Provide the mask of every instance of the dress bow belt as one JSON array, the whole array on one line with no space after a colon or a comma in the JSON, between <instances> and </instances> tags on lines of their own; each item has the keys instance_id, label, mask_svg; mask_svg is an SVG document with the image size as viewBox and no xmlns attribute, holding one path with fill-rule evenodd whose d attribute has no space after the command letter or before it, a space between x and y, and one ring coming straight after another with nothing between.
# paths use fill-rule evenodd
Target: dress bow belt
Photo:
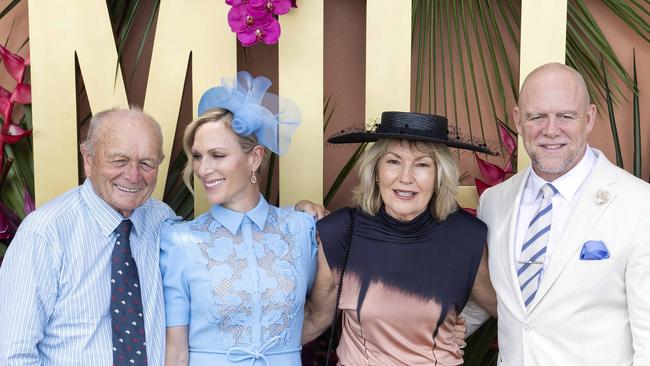
<instances>
[{"instance_id":1,"label":"dress bow belt","mask_svg":"<svg viewBox=\"0 0 650 366\"><path fill-rule=\"evenodd\" d=\"M271 366L266 356L268 350L274 346L280 339L280 336L275 337L271 338L263 343L255 350L253 350L241 347L234 347L228 350L227 354L228 360L235 362L239 362L247 360L250 360L249 366L253 366L257 360L261 360L265 366ZM286 353L284 352L278 352L281 353Z\"/></svg>"}]
</instances>

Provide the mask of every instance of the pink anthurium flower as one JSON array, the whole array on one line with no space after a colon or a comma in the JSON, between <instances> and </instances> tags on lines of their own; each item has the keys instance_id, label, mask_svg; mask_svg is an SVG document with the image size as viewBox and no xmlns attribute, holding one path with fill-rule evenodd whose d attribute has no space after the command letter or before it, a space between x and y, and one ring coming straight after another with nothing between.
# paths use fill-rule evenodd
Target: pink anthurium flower
<instances>
[{"instance_id":1,"label":"pink anthurium flower","mask_svg":"<svg viewBox=\"0 0 650 366\"><path fill-rule=\"evenodd\" d=\"M10 92L6 89L2 87L0 87L0 97L7 98L8 100L11 96L11 92Z\"/></svg>"},{"instance_id":2,"label":"pink anthurium flower","mask_svg":"<svg viewBox=\"0 0 650 366\"><path fill-rule=\"evenodd\" d=\"M12 123L5 130L5 127L2 128L2 133L0 133L0 144L14 144L31 134L32 130L25 130L19 126Z\"/></svg>"},{"instance_id":3,"label":"pink anthurium flower","mask_svg":"<svg viewBox=\"0 0 650 366\"><path fill-rule=\"evenodd\" d=\"M485 179L487 184L491 186L499 183L503 181L505 177L505 171L498 166L488 162L479 158L477 154L474 154L478 166L481 173Z\"/></svg>"},{"instance_id":4,"label":"pink anthurium flower","mask_svg":"<svg viewBox=\"0 0 650 366\"><path fill-rule=\"evenodd\" d=\"M501 121L499 121L498 126L499 133L504 146L510 155L512 155L514 151L515 151L517 147L517 143L516 141L510 133L510 131L505 127Z\"/></svg>"},{"instance_id":5,"label":"pink anthurium flower","mask_svg":"<svg viewBox=\"0 0 650 366\"><path fill-rule=\"evenodd\" d=\"M477 192L479 196L482 195L485 190L491 186L477 178L475 178L475 182L477 190Z\"/></svg>"},{"instance_id":6,"label":"pink anthurium flower","mask_svg":"<svg viewBox=\"0 0 650 366\"><path fill-rule=\"evenodd\" d=\"M512 161L512 159L510 159L507 164L503 169L506 174L509 174L513 172Z\"/></svg>"},{"instance_id":7,"label":"pink anthurium flower","mask_svg":"<svg viewBox=\"0 0 650 366\"><path fill-rule=\"evenodd\" d=\"M8 127L8 125L12 123L13 104L11 100L12 93L1 87L0 88L0 113L3 118L3 128Z\"/></svg>"},{"instance_id":8,"label":"pink anthurium flower","mask_svg":"<svg viewBox=\"0 0 650 366\"><path fill-rule=\"evenodd\" d=\"M31 104L31 85L24 83L18 83L12 93L10 98L11 102L23 104Z\"/></svg>"},{"instance_id":9,"label":"pink anthurium flower","mask_svg":"<svg viewBox=\"0 0 650 366\"><path fill-rule=\"evenodd\" d=\"M8 51L6 48L0 45L0 56L8 72L14 80L22 83L27 64L25 60L21 57Z\"/></svg>"},{"instance_id":10,"label":"pink anthurium flower","mask_svg":"<svg viewBox=\"0 0 650 366\"><path fill-rule=\"evenodd\" d=\"M5 151L4 144L14 144L18 142L32 133L32 130L25 130L18 126L12 123L7 124L5 122L2 127L2 131L0 134L0 172L4 171L3 170L5 159Z\"/></svg>"},{"instance_id":11,"label":"pink anthurium flower","mask_svg":"<svg viewBox=\"0 0 650 366\"><path fill-rule=\"evenodd\" d=\"M477 214L477 210L472 208L463 207L462 210L463 210L469 213L474 216L478 215Z\"/></svg>"}]
</instances>

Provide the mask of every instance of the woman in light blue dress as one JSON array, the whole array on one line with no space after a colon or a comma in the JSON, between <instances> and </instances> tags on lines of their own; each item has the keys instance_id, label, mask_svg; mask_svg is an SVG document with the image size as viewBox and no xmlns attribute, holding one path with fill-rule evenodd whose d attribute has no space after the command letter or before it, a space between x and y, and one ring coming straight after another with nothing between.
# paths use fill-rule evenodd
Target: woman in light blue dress
<instances>
[{"instance_id":1,"label":"woman in light blue dress","mask_svg":"<svg viewBox=\"0 0 650 366\"><path fill-rule=\"evenodd\" d=\"M313 218L305 213L273 207L260 195L258 183L259 168L264 165L267 149L279 154L284 153L288 147L291 134L299 123L300 117L296 107L288 101L278 102L273 95L265 93L271 82L264 77L252 78L247 72L240 72L233 83L224 82L204 94L199 105L199 117L186 127L183 144L189 159L184 181L190 186L189 177L194 174L212 206L209 211L188 222L165 222L161 230L161 265L165 299L167 330L166 365L299 366L305 300L315 276L317 250ZM282 114L270 112L279 105L283 106Z\"/></svg>"}]
</instances>

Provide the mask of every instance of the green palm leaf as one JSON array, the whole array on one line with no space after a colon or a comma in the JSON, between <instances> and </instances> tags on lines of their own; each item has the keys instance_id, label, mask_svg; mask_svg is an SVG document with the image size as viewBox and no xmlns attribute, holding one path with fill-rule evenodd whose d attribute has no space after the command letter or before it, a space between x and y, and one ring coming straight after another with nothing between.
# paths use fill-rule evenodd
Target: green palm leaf
<instances>
[{"instance_id":1,"label":"green palm leaf","mask_svg":"<svg viewBox=\"0 0 650 366\"><path fill-rule=\"evenodd\" d=\"M608 80L605 70L604 64L601 58L601 67L603 72L603 76L605 84L606 101L611 130L612 130L613 140L615 151L617 167L624 168L624 165L621 152L621 148L619 140L614 111L612 98L611 95L611 91L609 87Z\"/></svg>"},{"instance_id":2,"label":"green palm leaf","mask_svg":"<svg viewBox=\"0 0 650 366\"><path fill-rule=\"evenodd\" d=\"M640 118L639 93L638 86L636 63L636 59L635 50L633 50L633 125L634 147L633 172L635 176L640 178L642 173L642 156L641 141Z\"/></svg>"}]
</instances>

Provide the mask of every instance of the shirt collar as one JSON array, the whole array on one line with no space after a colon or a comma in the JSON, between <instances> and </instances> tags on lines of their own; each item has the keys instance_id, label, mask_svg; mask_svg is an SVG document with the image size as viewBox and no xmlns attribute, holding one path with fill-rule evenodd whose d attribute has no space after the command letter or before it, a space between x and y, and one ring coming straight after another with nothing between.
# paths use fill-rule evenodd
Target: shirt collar
<instances>
[{"instance_id":1,"label":"shirt collar","mask_svg":"<svg viewBox=\"0 0 650 366\"><path fill-rule=\"evenodd\" d=\"M125 219L121 214L111 207L100 197L96 193L90 179L86 179L81 187L81 195L91 214L90 217L96 221L103 235L107 237L111 235L117 227L121 221ZM146 213L144 208L141 206L131 212L131 214L128 218L133 222L133 228L131 232L138 236L144 229L144 225L146 218Z\"/></svg>"},{"instance_id":2,"label":"shirt collar","mask_svg":"<svg viewBox=\"0 0 650 366\"><path fill-rule=\"evenodd\" d=\"M557 190L567 201L571 202L579 188L589 175L593 167L597 157L596 153L588 146L587 146L585 154L578 164L566 173L551 182L548 182L538 176L532 168L527 184L530 189L530 191L533 195L532 199L535 200L539 197L541 188L545 183L551 183Z\"/></svg>"},{"instance_id":3,"label":"shirt collar","mask_svg":"<svg viewBox=\"0 0 650 366\"><path fill-rule=\"evenodd\" d=\"M260 193L258 203L254 208L249 211L244 213L231 210L219 205L213 205L210 209L210 213L215 220L225 227L235 236L245 216L255 223L259 230L263 230L269 211L269 205L262 195Z\"/></svg>"}]
</instances>

